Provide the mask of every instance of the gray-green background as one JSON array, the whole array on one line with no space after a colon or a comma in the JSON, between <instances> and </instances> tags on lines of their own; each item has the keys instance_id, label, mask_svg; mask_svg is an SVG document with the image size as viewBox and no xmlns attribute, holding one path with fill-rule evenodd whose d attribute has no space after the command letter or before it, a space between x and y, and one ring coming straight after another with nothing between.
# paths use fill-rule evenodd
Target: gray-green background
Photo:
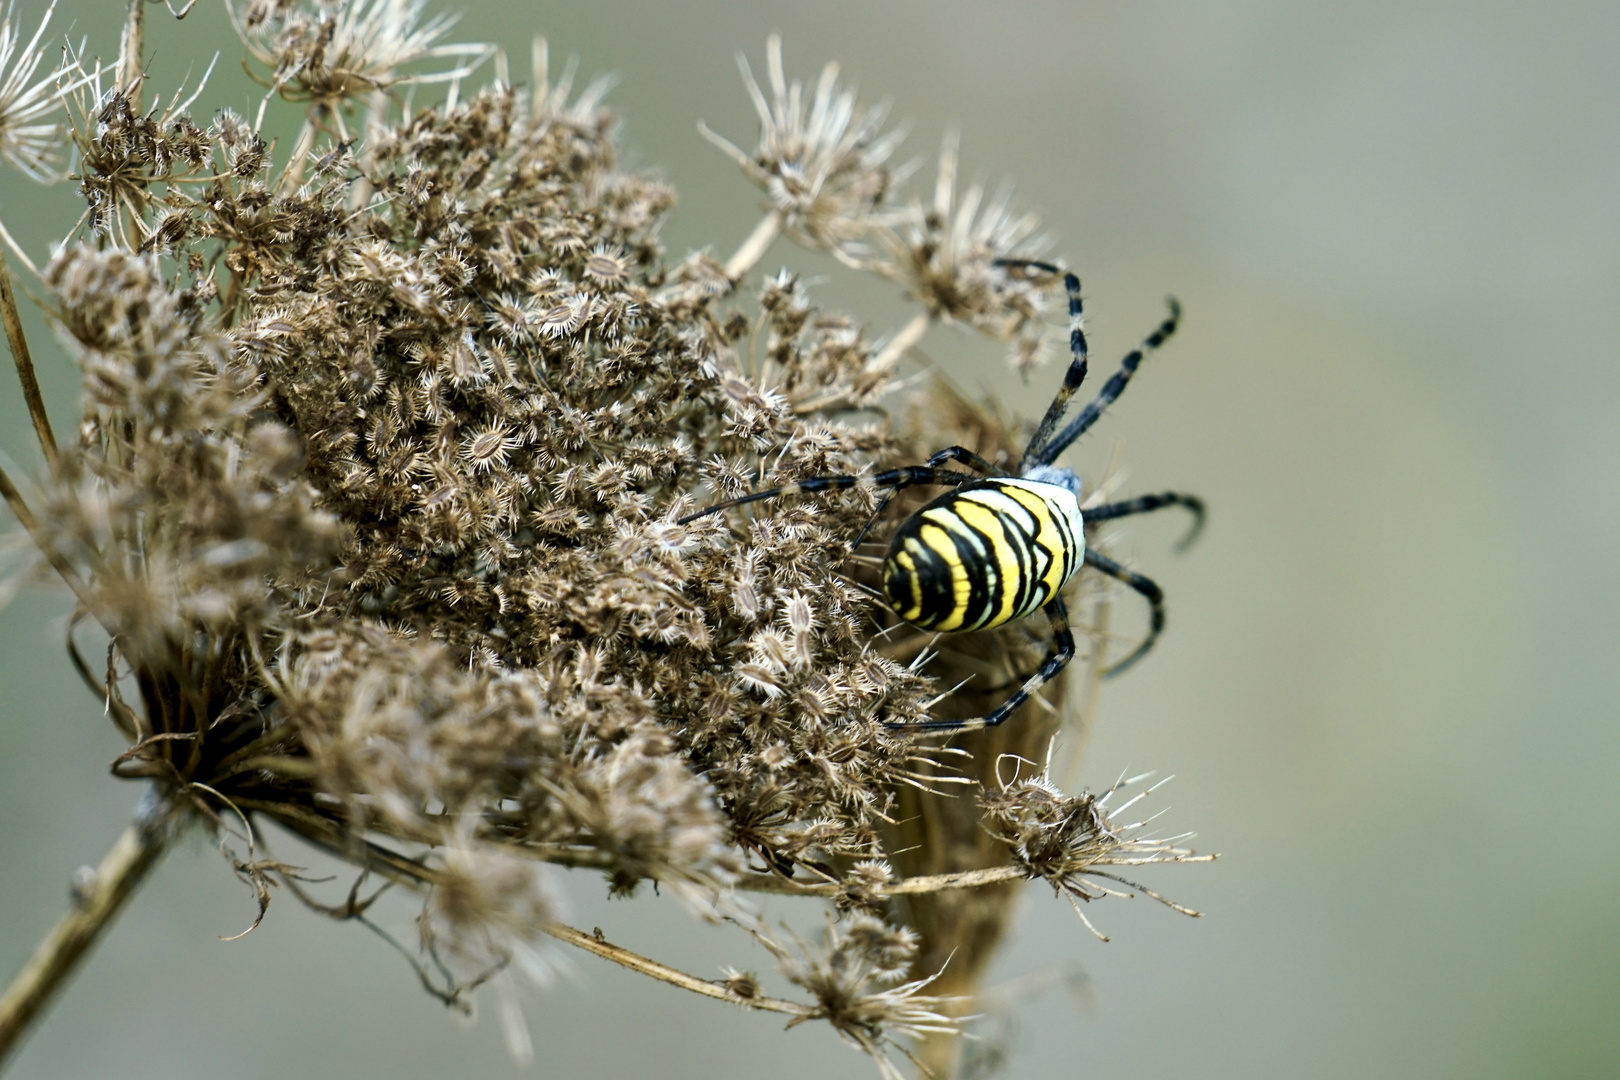
<instances>
[{"instance_id":1,"label":"gray-green background","mask_svg":"<svg viewBox=\"0 0 1620 1080\"><path fill-rule=\"evenodd\" d=\"M783 33L790 72L810 77L827 58L914 125L911 152L931 157L946 126L960 125L966 176L1013 177L1085 280L1095 367L1104 371L1156 318L1168 290L1185 303L1184 330L1069 460L1097 471L1122 441L1131 491L1183 487L1212 503L1211 531L1189 556L1171 555L1172 523L1143 522L1122 549L1167 586L1172 627L1155 655L1108 690L1080 778L1096 786L1126 769L1172 772L1165 825L1196 830L1217 864L1155 871L1149 883L1208 913L1193 921L1146 902L1105 902L1090 913L1115 940L1095 942L1064 904L1033 888L1002 974L1071 966L1089 977L1083 994L1047 994L1021 1012L1012 1076L1608 1077L1620 1074L1620 956L1616 698L1620 641L1619 339L1620 8L1612 4L1408 3L642 2L603 0L586 6L473 3L457 35L504 42L522 72L532 30L592 71L614 70L629 159L664 171L682 197L665 235L671 249L732 249L756 220L757 194L693 130L697 118L750 147L756 127L731 59L742 48L761 70L765 35ZM512 1076L492 1015L461 1032L381 943L358 928L328 924L281 896L260 931L229 945L254 908L216 854L201 840L161 867L16 1060L16 1077ZM96 859L120 829L136 791L105 774L119 743L62 656L60 596L25 591L0 620L0 972L12 971L60 911L70 870ZM581 955L528 1009L544 1076L816 1077L871 1072L830 1033L704 1002ZM575 921L700 973L765 958L725 948L667 899L608 904L595 878L566 880ZM207 0L178 28L152 7L155 86L226 53L206 102L254 105L218 0ZM1056 368L1020 386L992 343L936 329L922 347L971 392L991 388L1027 415L1045 402ZM76 213L69 189L40 193L8 171L0 181L0 215L37 257ZM830 274L818 297L890 328L906 314L890 287L864 288L782 246L769 256ZM115 5L78 0L62 11L104 56L116 50ZM13 459L36 464L17 393L0 394L0 443ZM53 349L42 348L53 414L69 429L73 378Z\"/></svg>"}]
</instances>

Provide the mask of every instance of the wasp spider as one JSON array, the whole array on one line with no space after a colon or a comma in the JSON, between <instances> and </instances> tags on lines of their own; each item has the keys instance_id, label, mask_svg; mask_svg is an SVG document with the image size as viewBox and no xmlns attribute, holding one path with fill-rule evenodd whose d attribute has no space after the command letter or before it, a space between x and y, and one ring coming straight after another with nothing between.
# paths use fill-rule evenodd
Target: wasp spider
<instances>
[{"instance_id":1,"label":"wasp spider","mask_svg":"<svg viewBox=\"0 0 1620 1080\"><path fill-rule=\"evenodd\" d=\"M888 489L873 521L899 489L920 484L952 488L908 518L895 533L882 567L883 590L898 617L926 631L961 632L992 629L1044 609L1054 635L1049 656L998 709L976 720L939 720L904 726L928 730L992 727L1003 722L1068 664L1076 649L1060 590L1083 564L1120 581L1144 597L1150 606L1149 633L1136 649L1106 670L1111 677L1135 663L1151 648L1165 625L1162 590L1151 580L1086 547L1085 527L1098 522L1179 505L1194 515L1193 528L1177 547L1189 545L1204 523L1204 503L1192 495L1168 492L1081 509L1081 482L1073 470L1052 464L1122 392L1144 358L1174 333L1181 311L1173 298L1165 320L1129 354L1093 400L1064 426L1064 413L1088 372L1079 278L1051 264L1029 260L999 260L997 266L1064 276L1069 308L1071 364L1012 475L960 445L938 451L923 464L873 474L816 477L716 504L679 520L681 524L742 504L790 495L848 488ZM952 462L975 472L946 469Z\"/></svg>"}]
</instances>

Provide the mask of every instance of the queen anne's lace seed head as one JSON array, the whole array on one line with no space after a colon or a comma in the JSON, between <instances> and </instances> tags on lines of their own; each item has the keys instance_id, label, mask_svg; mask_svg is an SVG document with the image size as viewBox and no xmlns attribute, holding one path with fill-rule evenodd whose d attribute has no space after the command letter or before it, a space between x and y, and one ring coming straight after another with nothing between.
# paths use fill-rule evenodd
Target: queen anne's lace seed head
<instances>
[{"instance_id":1,"label":"queen anne's lace seed head","mask_svg":"<svg viewBox=\"0 0 1620 1080\"><path fill-rule=\"evenodd\" d=\"M911 294L938 318L964 322L995 337L1014 342L1011 362L1022 372L1037 362L1044 329L1044 296L1057 282L998 265L996 260L1037 258L1049 246L1034 212L1014 210L1010 186L1003 186L987 203L983 189L976 184L957 194L958 140L953 132L942 145L932 203L913 202L878 234L884 254L874 261L874 269L906 284Z\"/></svg>"},{"instance_id":2,"label":"queen anne's lace seed head","mask_svg":"<svg viewBox=\"0 0 1620 1080\"><path fill-rule=\"evenodd\" d=\"M65 124L52 118L61 110L66 99L90 79L79 63L64 53L63 61L36 79L47 52L42 41L56 5L52 0L27 44L22 44L21 29L15 22L15 0L8 0L0 19L0 156L29 178L43 183L61 179L62 153L67 143Z\"/></svg>"},{"instance_id":3,"label":"queen anne's lace seed head","mask_svg":"<svg viewBox=\"0 0 1620 1080\"><path fill-rule=\"evenodd\" d=\"M1119 887L1139 891L1182 913L1194 916L1199 914L1121 876L1143 865L1206 860L1182 845L1191 835L1159 836L1147 831L1147 821L1122 819L1122 815L1159 785L1148 786L1132 798L1122 793L1149 777L1141 776L1122 781L1099 795L1066 796L1045 773L1033 778L1009 781L997 792L985 792L980 801L986 812L986 832L1007 846L1009 853L1033 877L1047 881L1059 895L1064 895L1090 931L1105 940L1082 911L1081 903L1109 896L1130 896Z\"/></svg>"},{"instance_id":4,"label":"queen anne's lace seed head","mask_svg":"<svg viewBox=\"0 0 1620 1080\"><path fill-rule=\"evenodd\" d=\"M492 46L480 44L448 44L441 41L457 20L449 15L424 16L428 0L319 0L305 5L278 0L229 0L227 7L237 31L252 56L270 69L271 90L291 99L334 105L403 83L436 83L464 79L495 52ZM425 73L407 69L424 62L442 65Z\"/></svg>"},{"instance_id":5,"label":"queen anne's lace seed head","mask_svg":"<svg viewBox=\"0 0 1620 1080\"><path fill-rule=\"evenodd\" d=\"M459 82L488 50L444 44L449 19L425 16L422 0L232 0L232 16L277 98L304 106L298 145L282 151L228 110L199 125L183 97L144 111L126 88L68 72L87 216L41 275L60 336L83 376L79 432L44 479L36 538L112 645L106 668L78 663L129 744L114 773L154 783L177 806L204 808L211 822L275 820L330 853L423 890L418 929L423 983L453 1006L487 979L505 996L519 967L544 967L536 942L555 935L636 967L601 939L566 929L540 863L599 874L613 894L669 889L698 914L748 926L798 990L797 1003L772 1000L749 974L689 980L699 992L830 1024L893 1075L896 1039L944 1039L968 1005L937 984L960 943L929 928L926 900L967 894L958 864L1047 881L1073 900L1094 899L1122 859L1180 860L1185 852L1117 825L1104 796L1067 798L1045 781L1002 784L979 802L947 795L985 783L983 742L968 752L900 729L950 707L953 686L1011 681L1039 664L1044 646L1016 627L944 656L874 604L871 569L848 549L878 506L870 491L828 492L690 522L685 515L713 499L814 476L870 474L957 442L995 458L1011 438L985 411L944 393L919 401L884 398L904 348L880 352L855 318L820 308L806 282L784 270L752 297L738 292L739 275L703 253L670 260L658 237L674 194L658 178L621 168L600 80L574 95L571 70L552 83L538 42L532 92L498 83L405 112L383 91L410 82ZM1045 281L994 261L1036 250L1034 219L955 188L954 144L947 144L933 206L901 212L884 110L861 107L830 64L813 89L787 80L772 37L765 90L744 70L763 128L753 155L715 138L770 197L770 227L909 285L927 323L949 317L1005 337L1034 341ZM48 172L44 120L65 94L34 80L39 34L21 51L8 12L0 26L0 153L26 171ZM820 895L841 915L818 945L778 944L734 898L743 887ZM251 853L231 861L263 903L273 882L308 895L289 866ZM360 919L368 905L358 888L325 912ZM1006 738L1044 740L1050 717ZM365 97L364 137L345 127ZM1000 923L974 931L983 954ZM945 865L911 873L922 853Z\"/></svg>"},{"instance_id":6,"label":"queen anne's lace seed head","mask_svg":"<svg viewBox=\"0 0 1620 1080\"><path fill-rule=\"evenodd\" d=\"M774 35L766 42L769 95L761 88L744 56L739 55L739 65L762 127L758 143L752 155L703 126L703 134L735 160L746 176L766 193L768 204L789 230L810 244L846 258L856 258L862 249L860 243L875 225L872 218L904 175L888 163L906 133L901 129L883 130L888 107L859 105L854 91L839 86L837 64L826 64L811 95L805 83L785 79L780 38Z\"/></svg>"}]
</instances>

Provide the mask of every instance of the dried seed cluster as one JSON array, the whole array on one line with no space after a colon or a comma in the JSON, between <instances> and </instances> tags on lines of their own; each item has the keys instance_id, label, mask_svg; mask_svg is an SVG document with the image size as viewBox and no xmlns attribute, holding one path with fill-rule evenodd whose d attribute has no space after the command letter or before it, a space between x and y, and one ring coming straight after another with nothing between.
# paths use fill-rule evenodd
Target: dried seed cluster
<instances>
[{"instance_id":1,"label":"dried seed cluster","mask_svg":"<svg viewBox=\"0 0 1620 1080\"><path fill-rule=\"evenodd\" d=\"M881 1060L893 1033L923 1035L950 1027L916 962L918 936L885 920L893 880L884 830L908 811L898 792L946 783L960 758L889 727L926 718L938 692L922 643L875 638L884 624L848 548L874 507L864 495L676 525L698 503L810 475L850 472L909 457L947 432L894 432L872 419L905 349L936 318L961 320L1006 340L1031 362L1049 284L992 263L1034 251L1034 222L972 191L957 204L950 144L932 209L903 201L881 110L863 110L828 68L812 96L783 75L778 43L770 43L770 98L748 77L764 130L752 156L722 141L769 197L763 226L725 266L702 254L668 262L657 235L675 195L655 176L620 169L600 89L549 84L540 49L533 91L497 80L467 96L460 83L492 49L442 44L448 22L423 19L420 0L301 4L252 0L231 11L271 94L298 104L307 122L288 159L279 160L253 123L227 110L195 119L187 99L143 111L137 87L79 68L56 82L74 101L85 222L44 271L61 339L83 369L83 421L51 477L36 537L110 641L106 670L73 656L132 744L115 769L195 804L220 825L266 817L371 870L425 886L422 947L476 983L506 963L555 917L538 863L594 867L622 894L651 879L707 911L752 875L824 882L842 916L822 946L786 948L751 930L814 1002L794 1015L825 1020ZM752 305L736 289L778 231L910 286L924 309L913 326L874 346L851 319L817 309L793 273L766 276ZM986 827L1026 869L1073 894L1097 862L1076 853L1110 835L1088 803L1025 784L985 796ZM452 87L442 105L401 114L388 89L436 80ZM1038 648L1016 627L992 638L1009 666ZM232 858L262 896L284 864ZM720 983L735 1001L767 1002L752 975ZM952 401L958 429L985 423L976 410Z\"/></svg>"},{"instance_id":2,"label":"dried seed cluster","mask_svg":"<svg viewBox=\"0 0 1620 1080\"><path fill-rule=\"evenodd\" d=\"M1109 804L1115 796L1148 776L1124 780L1097 796L1085 791L1074 797L1065 794L1045 775L1009 783L981 796L987 833L1005 846L1030 877L1042 879L1067 898L1089 930L1103 940L1108 940L1092 926L1079 904L1110 895L1130 896L1117 887L1137 890L1187 915L1199 914L1119 875L1132 867L1169 862L1209 861L1180 845L1190 834L1162 837L1146 833L1146 821L1124 822L1120 815L1153 790L1150 786L1113 808Z\"/></svg>"}]
</instances>

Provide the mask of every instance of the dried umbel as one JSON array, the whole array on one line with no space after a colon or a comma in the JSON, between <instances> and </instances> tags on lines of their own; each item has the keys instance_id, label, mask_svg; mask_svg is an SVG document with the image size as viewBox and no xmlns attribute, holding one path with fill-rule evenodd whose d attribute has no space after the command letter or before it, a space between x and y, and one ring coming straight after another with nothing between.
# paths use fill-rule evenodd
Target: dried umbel
<instances>
[{"instance_id":1,"label":"dried umbel","mask_svg":"<svg viewBox=\"0 0 1620 1080\"><path fill-rule=\"evenodd\" d=\"M0 158L27 176L42 183L61 178L63 131L59 116L64 99L85 82L88 76L79 65L65 58L42 76L38 73L47 55L43 39L55 8L53 0L26 44L22 42L22 28L15 23L15 0L10 0L0 13Z\"/></svg>"},{"instance_id":2,"label":"dried umbel","mask_svg":"<svg viewBox=\"0 0 1620 1080\"><path fill-rule=\"evenodd\" d=\"M1056 892L1067 897L1086 926L1101 940L1109 940L1093 927L1080 904L1106 896L1130 896L1116 887L1135 889L1186 915L1198 914L1120 875L1136 867L1165 862L1208 861L1209 856L1198 856L1180 845L1190 834L1162 837L1146 833L1147 821L1122 821L1121 816L1154 789L1150 786L1110 808L1110 802L1147 776L1124 779L1099 795L1067 796L1046 775L1012 782L981 796L987 834L1006 846L1015 861L1026 869L1027 876L1047 881Z\"/></svg>"},{"instance_id":3,"label":"dried umbel","mask_svg":"<svg viewBox=\"0 0 1620 1080\"><path fill-rule=\"evenodd\" d=\"M911 202L902 217L879 235L886 255L873 260L872 269L905 284L930 318L963 322L1015 344L1010 359L1015 369L1025 374L1040 361L1044 331L1044 288L1027 276L1008 273L999 260L1024 259L1044 252L1048 244L1039 233L1039 220L1032 212L1017 213L1012 206L1010 188L1004 186L986 205L983 189L974 184L957 199L958 140L953 132L942 147L932 205Z\"/></svg>"},{"instance_id":4,"label":"dried umbel","mask_svg":"<svg viewBox=\"0 0 1620 1080\"><path fill-rule=\"evenodd\" d=\"M177 827L203 821L264 905L275 882L334 917L369 920L368 879L420 890L424 979L453 1006L484 981L506 985L548 936L720 1000L828 1023L895 1073L887 1051L953 1033L1007 914L1010 883L1038 877L1082 901L1132 852L1186 859L1182 849L1123 840L1097 798L1064 798L1046 780L997 785L1001 755L1038 756L1057 726L1056 707L949 744L903 726L965 709L1037 660L1045 646L1026 624L970 637L942 655L873 602L870 562L850 548L876 508L870 493L770 504L758 512L679 523L698 506L757 488L908 461L952 441L992 457L1020 441L977 406L938 396L921 419L887 421L897 365L934 320L965 322L1032 355L1052 282L996 263L1034 244L1034 220L954 194L955 146L948 143L932 211L906 199L888 162L898 139L826 71L812 98L783 75L779 44L769 45L770 99L749 79L765 127L756 155L733 151L770 201L763 225L724 266L700 254L669 262L657 235L674 195L656 176L620 170L600 90L549 84L540 47L533 89L459 84L492 49L442 43L450 24L411 2L233 5L248 51L272 72L269 102L294 101L306 124L286 159L234 112L193 113L186 99L143 110L138 62L78 78L75 135L88 214L41 274L61 340L84 373L78 437L49 455L37 509L6 479L4 493L44 559L76 592L74 663L130 742L113 771L152 784L155 803L101 888L149 866ZM650 882L747 930L809 1001L771 998L751 975L712 980L677 972L561 923L546 877L557 866L598 872L618 895ZM853 319L820 310L791 271L743 280L779 232L906 284L923 305L917 320L876 347ZM328 903L265 849L267 820L358 867L347 901ZM749 912L748 889L820 897L833 916L823 943L785 945ZM966 895L998 896L968 944L929 903ZM387 91L407 81L450 84L440 105L403 113ZM139 21L125 31L139 59Z\"/></svg>"},{"instance_id":5,"label":"dried umbel","mask_svg":"<svg viewBox=\"0 0 1620 1080\"><path fill-rule=\"evenodd\" d=\"M909 168L896 172L888 163L905 134L904 129L883 130L888 107L861 105L852 89L839 87L837 63L826 64L811 97L803 83L785 79L780 38L772 35L767 45L769 100L755 78L745 57L739 56L739 66L761 124L758 146L752 156L701 124L702 133L737 162L746 176L766 193L770 212L741 255L743 259L763 253L763 246L782 229L814 248L821 248L849 263L857 262L894 189ZM744 269L733 262L726 268L733 278Z\"/></svg>"}]
</instances>

